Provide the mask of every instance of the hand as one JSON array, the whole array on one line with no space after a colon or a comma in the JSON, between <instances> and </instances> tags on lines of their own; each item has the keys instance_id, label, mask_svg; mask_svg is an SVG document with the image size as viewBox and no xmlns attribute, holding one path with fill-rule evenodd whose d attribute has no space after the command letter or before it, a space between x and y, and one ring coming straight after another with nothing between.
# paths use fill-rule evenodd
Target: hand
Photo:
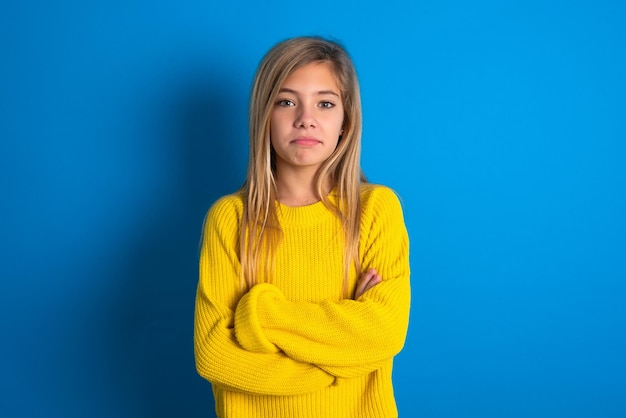
<instances>
[{"instance_id":1,"label":"hand","mask_svg":"<svg viewBox=\"0 0 626 418\"><path fill-rule=\"evenodd\" d=\"M355 301L357 299L368 290L380 283L382 279L377 273L375 269L371 268L364 272L358 281L354 297Z\"/></svg>"}]
</instances>

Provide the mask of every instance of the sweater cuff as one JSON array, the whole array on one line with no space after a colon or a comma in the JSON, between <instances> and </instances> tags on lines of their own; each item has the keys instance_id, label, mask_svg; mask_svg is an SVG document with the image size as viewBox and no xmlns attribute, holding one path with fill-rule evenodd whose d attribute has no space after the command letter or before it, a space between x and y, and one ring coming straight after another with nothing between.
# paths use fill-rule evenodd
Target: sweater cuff
<instances>
[{"instance_id":1,"label":"sweater cuff","mask_svg":"<svg viewBox=\"0 0 626 418\"><path fill-rule=\"evenodd\" d=\"M267 338L260 323L258 313L259 298L265 293L270 293L267 296L283 299L285 298L277 287L267 283L261 283L256 285L240 299L235 312L235 335L240 345L247 351L258 353L276 353L281 350Z\"/></svg>"}]
</instances>

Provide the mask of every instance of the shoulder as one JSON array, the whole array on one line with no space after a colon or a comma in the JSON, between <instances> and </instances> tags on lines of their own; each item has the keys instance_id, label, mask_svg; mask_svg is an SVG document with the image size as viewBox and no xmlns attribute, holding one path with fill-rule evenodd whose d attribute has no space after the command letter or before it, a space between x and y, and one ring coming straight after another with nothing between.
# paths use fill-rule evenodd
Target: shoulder
<instances>
[{"instance_id":1,"label":"shoulder","mask_svg":"<svg viewBox=\"0 0 626 418\"><path fill-rule=\"evenodd\" d=\"M243 204L244 194L240 192L237 192L232 194L226 195L221 197L214 202L209 210L209 213L216 213L239 211L243 210Z\"/></svg>"},{"instance_id":2,"label":"shoulder","mask_svg":"<svg viewBox=\"0 0 626 418\"><path fill-rule=\"evenodd\" d=\"M401 201L397 193L392 189L386 186L371 184L364 184L361 189L361 235L364 245L371 245L378 246L382 243L389 246L391 242L403 242L408 237L405 224Z\"/></svg>"},{"instance_id":3,"label":"shoulder","mask_svg":"<svg viewBox=\"0 0 626 418\"><path fill-rule=\"evenodd\" d=\"M363 214L375 214L379 215L387 213L393 214L402 215L402 208L399 195L392 189L384 185L372 184L363 184L361 187L361 201Z\"/></svg>"},{"instance_id":4,"label":"shoulder","mask_svg":"<svg viewBox=\"0 0 626 418\"><path fill-rule=\"evenodd\" d=\"M243 193L239 192L224 196L215 201L210 208L206 216L205 223L205 228L229 229L232 228L236 229L239 227L243 211L243 201L244 197Z\"/></svg>"}]
</instances>

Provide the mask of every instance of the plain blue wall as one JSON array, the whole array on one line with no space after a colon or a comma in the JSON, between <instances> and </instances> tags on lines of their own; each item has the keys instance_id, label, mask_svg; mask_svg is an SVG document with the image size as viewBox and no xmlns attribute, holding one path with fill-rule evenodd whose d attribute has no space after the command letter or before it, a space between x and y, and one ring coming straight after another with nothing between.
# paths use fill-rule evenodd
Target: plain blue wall
<instances>
[{"instance_id":1,"label":"plain blue wall","mask_svg":"<svg viewBox=\"0 0 626 418\"><path fill-rule=\"evenodd\" d=\"M0 7L0 140L1 276L0 415L8 417L211 417L213 407L209 384L196 375L193 361L192 326L198 240L204 213L216 198L237 188L243 179L247 155L246 107L250 80L260 57L274 42L303 33L333 36L346 43L359 69L364 106L363 166L372 181L391 185L402 195L411 239L413 305L409 337L394 370L401 417L626 417L626 166L626 8L622 1L434 1L298 3L289 2L141 1L4 1Z\"/></svg>"}]
</instances>

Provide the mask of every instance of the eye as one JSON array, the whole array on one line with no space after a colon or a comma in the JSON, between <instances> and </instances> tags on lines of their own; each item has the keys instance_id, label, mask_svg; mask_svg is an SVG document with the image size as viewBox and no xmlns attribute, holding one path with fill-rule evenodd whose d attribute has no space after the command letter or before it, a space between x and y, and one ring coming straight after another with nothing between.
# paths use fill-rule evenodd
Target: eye
<instances>
[{"instance_id":1,"label":"eye","mask_svg":"<svg viewBox=\"0 0 626 418\"><path fill-rule=\"evenodd\" d=\"M328 109L335 107L335 104L329 101L323 101L319 103L319 107L323 108Z\"/></svg>"},{"instance_id":2,"label":"eye","mask_svg":"<svg viewBox=\"0 0 626 418\"><path fill-rule=\"evenodd\" d=\"M279 99L276 103L278 106L285 107L295 106L295 104L292 100L286 99Z\"/></svg>"}]
</instances>

